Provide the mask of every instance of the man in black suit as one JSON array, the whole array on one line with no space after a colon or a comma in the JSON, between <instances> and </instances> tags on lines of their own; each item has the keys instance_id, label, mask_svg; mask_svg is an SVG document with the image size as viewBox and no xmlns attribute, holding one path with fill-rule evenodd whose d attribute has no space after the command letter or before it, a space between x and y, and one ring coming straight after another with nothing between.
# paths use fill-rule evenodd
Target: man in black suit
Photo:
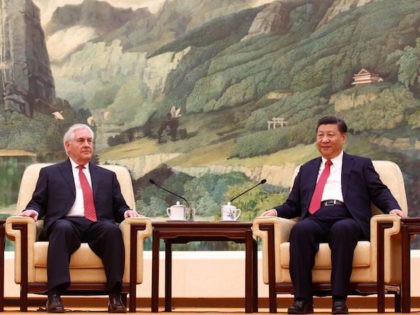
<instances>
[{"instance_id":1,"label":"man in black suit","mask_svg":"<svg viewBox=\"0 0 420 315\"><path fill-rule=\"evenodd\" d=\"M126 309L121 299L121 289L124 266L124 246L121 231L115 222L121 222L124 218L140 216L137 212L129 208L124 199L115 173L90 163L93 153L93 141L94 135L89 126L82 124L77 124L70 127L63 137L64 147L68 156L68 160L41 169L36 187L31 200L21 215L31 217L35 220L45 218L44 227L49 242L47 262L48 290L47 311L53 313L60 313L64 311L61 295L70 284L69 264L71 255L80 247L81 242L87 242L91 249L102 259L107 279L107 289L109 293L108 311L112 313L125 313Z\"/></svg>"},{"instance_id":2,"label":"man in black suit","mask_svg":"<svg viewBox=\"0 0 420 315\"><path fill-rule=\"evenodd\" d=\"M404 216L397 202L389 190L381 181L370 159L343 153L343 147L347 139L347 127L344 121L334 116L326 116L319 120L316 128L317 136L316 143L321 156L302 165L296 177L290 193L285 203L264 212L262 216L277 216L287 218L301 217L293 227L290 234L290 273L294 289L294 304L288 308L288 314L298 314L313 313L312 271L315 256L321 242L328 242L332 253L332 265L331 284L333 300L332 314L344 314L348 313L346 301L352 268L353 254L358 241L364 239L369 239L370 232L369 228L371 213L371 202L377 205L383 212L397 215Z\"/></svg>"}]
</instances>

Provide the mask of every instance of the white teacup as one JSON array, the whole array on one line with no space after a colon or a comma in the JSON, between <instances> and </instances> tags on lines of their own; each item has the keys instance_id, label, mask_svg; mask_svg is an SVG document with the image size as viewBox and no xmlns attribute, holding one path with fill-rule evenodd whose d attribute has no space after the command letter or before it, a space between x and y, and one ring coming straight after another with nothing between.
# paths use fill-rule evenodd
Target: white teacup
<instances>
[{"instance_id":1,"label":"white teacup","mask_svg":"<svg viewBox=\"0 0 420 315\"><path fill-rule=\"evenodd\" d=\"M180 204L178 200L176 205L172 205L171 207L167 208L167 213L169 217L170 220L186 220L186 215L187 211L186 210L187 208L183 205Z\"/></svg>"},{"instance_id":2,"label":"white teacup","mask_svg":"<svg viewBox=\"0 0 420 315\"><path fill-rule=\"evenodd\" d=\"M222 206L221 211L221 216L223 221L237 221L241 213L241 210L230 204L230 202L226 203L228 204Z\"/></svg>"}]
</instances>

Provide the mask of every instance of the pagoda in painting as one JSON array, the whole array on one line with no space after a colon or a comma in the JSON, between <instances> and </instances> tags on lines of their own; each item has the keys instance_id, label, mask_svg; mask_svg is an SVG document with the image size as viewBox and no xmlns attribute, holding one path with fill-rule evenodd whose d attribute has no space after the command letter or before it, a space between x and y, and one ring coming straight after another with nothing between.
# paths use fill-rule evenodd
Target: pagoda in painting
<instances>
[{"instance_id":1,"label":"pagoda in painting","mask_svg":"<svg viewBox=\"0 0 420 315\"><path fill-rule=\"evenodd\" d=\"M368 84L373 83L382 82L383 80L378 74L372 73L367 70L363 68L358 72L358 73L353 76L353 80L352 85L357 85Z\"/></svg>"}]
</instances>

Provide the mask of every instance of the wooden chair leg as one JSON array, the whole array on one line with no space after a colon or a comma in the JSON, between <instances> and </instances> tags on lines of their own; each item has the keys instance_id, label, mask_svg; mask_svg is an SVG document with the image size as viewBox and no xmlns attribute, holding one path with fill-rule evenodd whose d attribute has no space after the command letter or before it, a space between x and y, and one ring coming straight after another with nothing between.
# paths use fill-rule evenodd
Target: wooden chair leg
<instances>
[{"instance_id":1,"label":"wooden chair leg","mask_svg":"<svg viewBox=\"0 0 420 315\"><path fill-rule=\"evenodd\" d=\"M138 250L137 237L138 231L143 230L147 227L142 224L140 225L131 225L130 230L130 274L129 297L129 312L136 312L136 292L137 270L137 248Z\"/></svg>"},{"instance_id":2,"label":"wooden chair leg","mask_svg":"<svg viewBox=\"0 0 420 315\"><path fill-rule=\"evenodd\" d=\"M275 293L273 294L275 295L270 294L269 299L269 312L272 313L277 313L277 297Z\"/></svg>"},{"instance_id":3,"label":"wooden chair leg","mask_svg":"<svg viewBox=\"0 0 420 315\"><path fill-rule=\"evenodd\" d=\"M395 292L394 297L394 307L395 313L400 313L401 311L401 296L400 292Z\"/></svg>"},{"instance_id":4,"label":"wooden chair leg","mask_svg":"<svg viewBox=\"0 0 420 315\"><path fill-rule=\"evenodd\" d=\"M135 289L133 290L130 289L129 296L129 312L133 312L132 313L136 312L136 291ZM127 293L125 296L127 302Z\"/></svg>"},{"instance_id":5,"label":"wooden chair leg","mask_svg":"<svg viewBox=\"0 0 420 315\"><path fill-rule=\"evenodd\" d=\"M28 232L26 224L13 224L13 228L21 231L21 267L20 265L21 273L20 296L20 312L27 312L28 304Z\"/></svg>"},{"instance_id":6,"label":"wooden chair leg","mask_svg":"<svg viewBox=\"0 0 420 315\"><path fill-rule=\"evenodd\" d=\"M4 312L4 260L5 240L5 229L4 225L5 221L4 220L0 220L0 312Z\"/></svg>"},{"instance_id":7,"label":"wooden chair leg","mask_svg":"<svg viewBox=\"0 0 420 315\"><path fill-rule=\"evenodd\" d=\"M128 300L127 297L127 293L122 293L121 296L122 301L125 306L129 305L127 304Z\"/></svg>"},{"instance_id":8,"label":"wooden chair leg","mask_svg":"<svg viewBox=\"0 0 420 315\"><path fill-rule=\"evenodd\" d=\"M269 276L268 274L269 280L269 309L270 313L277 313L277 300L276 285L275 281L276 277L275 272L275 252L274 245L275 247L274 240L274 224L261 224L260 226L261 230L267 231L268 243L268 262Z\"/></svg>"},{"instance_id":9,"label":"wooden chair leg","mask_svg":"<svg viewBox=\"0 0 420 315\"><path fill-rule=\"evenodd\" d=\"M27 312L28 310L28 299L27 294L28 296L27 287L27 283L25 287L25 285L21 284L20 291L20 302L19 300L20 306L20 311L23 312Z\"/></svg>"}]
</instances>

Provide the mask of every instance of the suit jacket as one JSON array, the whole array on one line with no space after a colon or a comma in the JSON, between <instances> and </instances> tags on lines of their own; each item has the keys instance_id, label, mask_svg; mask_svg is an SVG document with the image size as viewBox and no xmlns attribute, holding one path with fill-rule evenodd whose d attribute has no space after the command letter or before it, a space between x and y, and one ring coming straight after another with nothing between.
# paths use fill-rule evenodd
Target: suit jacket
<instances>
[{"instance_id":1,"label":"suit jacket","mask_svg":"<svg viewBox=\"0 0 420 315\"><path fill-rule=\"evenodd\" d=\"M66 161L42 168L31 200L26 207L26 209L33 209L39 213L39 218L45 218L44 228L47 232L50 226L57 220L66 216L73 205L75 200L76 191L71 162L68 158ZM113 222L121 222L124 218L124 212L129 209L122 195L119 183L115 173L111 171L90 163L89 164L89 169L91 177L95 206L98 220L105 220Z\"/></svg>"},{"instance_id":2,"label":"suit jacket","mask_svg":"<svg viewBox=\"0 0 420 315\"><path fill-rule=\"evenodd\" d=\"M341 182L344 202L350 214L359 224L362 230L365 239L369 239L370 233L371 201L386 214L393 209L400 209L398 203L392 195L387 186L383 184L374 168L371 160L367 158L351 155L344 153L343 158ZM300 217L303 218L309 214L308 209L315 188L320 166L322 161L321 156L302 165L295 179L293 186L286 202L282 205L275 207L277 211L278 216L288 218Z\"/></svg>"}]
</instances>

